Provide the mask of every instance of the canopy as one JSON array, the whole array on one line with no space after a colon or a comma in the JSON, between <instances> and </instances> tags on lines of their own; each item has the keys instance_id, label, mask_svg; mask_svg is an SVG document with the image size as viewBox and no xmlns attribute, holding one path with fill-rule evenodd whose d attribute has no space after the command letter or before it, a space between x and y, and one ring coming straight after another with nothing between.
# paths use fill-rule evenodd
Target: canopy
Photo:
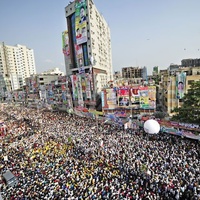
<instances>
[{"instance_id":1,"label":"canopy","mask_svg":"<svg viewBox=\"0 0 200 200\"><path fill-rule=\"evenodd\" d=\"M144 123L144 130L146 133L153 134L157 134L160 130L160 125L156 120L150 119L148 120Z\"/></svg>"}]
</instances>

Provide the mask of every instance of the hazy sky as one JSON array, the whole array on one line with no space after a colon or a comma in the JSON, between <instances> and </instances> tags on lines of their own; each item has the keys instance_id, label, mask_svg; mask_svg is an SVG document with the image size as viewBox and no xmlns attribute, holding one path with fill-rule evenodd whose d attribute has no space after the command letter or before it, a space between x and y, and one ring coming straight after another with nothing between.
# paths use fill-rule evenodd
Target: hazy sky
<instances>
[{"instance_id":1,"label":"hazy sky","mask_svg":"<svg viewBox=\"0 0 200 200\"><path fill-rule=\"evenodd\" d=\"M132 66L146 66L148 69L148 74L151 74L153 66L159 66L161 70L167 68L171 63L180 64L182 59L187 58L200 58L200 4L200 0L106 0L94 0L95 5L108 23L111 30L112 52L113 68L115 72L123 67ZM0 41L8 45L14 45L18 44L25 45L29 48L34 49L37 73L56 67L58 67L65 72L64 59L62 52L62 38L61 40L62 31L66 30L65 7L70 2L67 0L50 1L48 0L0 0Z\"/></svg>"}]
</instances>

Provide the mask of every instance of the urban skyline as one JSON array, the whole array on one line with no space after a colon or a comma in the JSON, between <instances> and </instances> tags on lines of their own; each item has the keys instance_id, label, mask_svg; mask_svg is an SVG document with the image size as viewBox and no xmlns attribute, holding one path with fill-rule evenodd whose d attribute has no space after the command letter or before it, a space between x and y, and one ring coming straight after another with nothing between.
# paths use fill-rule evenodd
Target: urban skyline
<instances>
[{"instance_id":1,"label":"urban skyline","mask_svg":"<svg viewBox=\"0 0 200 200\"><path fill-rule=\"evenodd\" d=\"M148 70L148 74L151 74L153 67L158 65L161 70L167 68L171 63L180 64L182 59L193 58L200 58L200 44L199 40L200 28L198 24L199 13L198 10L200 2L196 0L189 2L185 0L170 1L164 2L154 0L150 2L146 0L138 2L129 0L121 1L116 0L114 4L110 2L95 0L94 3L99 11L101 12L110 27L111 33L112 54L113 66L113 71L121 70L122 67L137 66L146 66ZM0 15L0 24L2 28L1 33L0 41L4 42L8 45L14 45L19 44L24 45L34 50L35 56L36 68L38 73L53 68L58 67L65 72L64 59L62 52L62 31L67 29L64 9L68 5L69 1L50 2L45 1L41 2L40 1L28 2L21 0L17 2L5 1L1 3L2 11ZM111 13L110 8L113 8Z\"/></svg>"}]
</instances>

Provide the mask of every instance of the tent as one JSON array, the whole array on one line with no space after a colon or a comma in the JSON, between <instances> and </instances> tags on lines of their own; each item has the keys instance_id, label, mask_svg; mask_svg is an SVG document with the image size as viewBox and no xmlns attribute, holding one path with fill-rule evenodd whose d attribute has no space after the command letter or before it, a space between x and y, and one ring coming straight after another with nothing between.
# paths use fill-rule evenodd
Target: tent
<instances>
[{"instance_id":1,"label":"tent","mask_svg":"<svg viewBox=\"0 0 200 200\"><path fill-rule=\"evenodd\" d=\"M160 130L160 125L156 120L151 119L147 120L144 124L144 131L149 134L157 134Z\"/></svg>"}]
</instances>

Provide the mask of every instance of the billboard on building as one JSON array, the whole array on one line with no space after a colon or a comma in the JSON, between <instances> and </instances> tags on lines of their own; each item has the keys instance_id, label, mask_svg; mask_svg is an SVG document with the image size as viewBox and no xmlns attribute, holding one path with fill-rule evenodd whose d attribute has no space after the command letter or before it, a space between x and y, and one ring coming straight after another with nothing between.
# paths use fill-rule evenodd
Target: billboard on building
<instances>
[{"instance_id":1,"label":"billboard on building","mask_svg":"<svg viewBox=\"0 0 200 200\"><path fill-rule=\"evenodd\" d=\"M140 100L139 91L139 87L130 87L130 91L129 89L130 95L130 106L135 109L139 108L140 106Z\"/></svg>"},{"instance_id":2,"label":"billboard on building","mask_svg":"<svg viewBox=\"0 0 200 200\"><path fill-rule=\"evenodd\" d=\"M82 67L83 65L83 54L82 45L79 45L75 44L75 48L76 56L78 67Z\"/></svg>"},{"instance_id":3,"label":"billboard on building","mask_svg":"<svg viewBox=\"0 0 200 200\"><path fill-rule=\"evenodd\" d=\"M119 87L118 90L117 94L118 96L118 105L121 106L129 106L130 102L129 99L130 101L129 94L129 87L123 86L125 87Z\"/></svg>"},{"instance_id":4,"label":"billboard on building","mask_svg":"<svg viewBox=\"0 0 200 200\"><path fill-rule=\"evenodd\" d=\"M148 86L148 90L149 104L149 108L151 109L155 109L156 107L156 86Z\"/></svg>"},{"instance_id":5,"label":"billboard on building","mask_svg":"<svg viewBox=\"0 0 200 200\"><path fill-rule=\"evenodd\" d=\"M64 55L69 56L70 54L69 44L69 40L68 31L67 30L63 32L62 33L62 48Z\"/></svg>"},{"instance_id":6,"label":"billboard on building","mask_svg":"<svg viewBox=\"0 0 200 200\"><path fill-rule=\"evenodd\" d=\"M149 108L149 98L148 94L149 96L148 91L148 86L140 86L139 88L140 102L140 108L147 109Z\"/></svg>"},{"instance_id":7,"label":"billboard on building","mask_svg":"<svg viewBox=\"0 0 200 200\"><path fill-rule=\"evenodd\" d=\"M87 42L87 30L86 13L86 0L76 0L75 3L75 23L76 37L76 41L77 45L83 44L83 43Z\"/></svg>"},{"instance_id":8,"label":"billboard on building","mask_svg":"<svg viewBox=\"0 0 200 200\"><path fill-rule=\"evenodd\" d=\"M108 89L106 89L106 95L107 103L108 107L110 105L116 105L117 102L116 91L112 88Z\"/></svg>"},{"instance_id":9,"label":"billboard on building","mask_svg":"<svg viewBox=\"0 0 200 200\"><path fill-rule=\"evenodd\" d=\"M80 75L77 75L78 81L77 83L78 87L78 101L79 105L83 106L84 105L83 98L82 83L82 79Z\"/></svg>"},{"instance_id":10,"label":"billboard on building","mask_svg":"<svg viewBox=\"0 0 200 200\"><path fill-rule=\"evenodd\" d=\"M177 73L176 76L176 98L178 99L182 99L184 96L185 91L186 79L186 73L184 72L180 72L182 73Z\"/></svg>"},{"instance_id":11,"label":"billboard on building","mask_svg":"<svg viewBox=\"0 0 200 200\"><path fill-rule=\"evenodd\" d=\"M78 80L76 75L71 75L70 78L71 78L72 88L73 96L73 100L78 100Z\"/></svg>"}]
</instances>

